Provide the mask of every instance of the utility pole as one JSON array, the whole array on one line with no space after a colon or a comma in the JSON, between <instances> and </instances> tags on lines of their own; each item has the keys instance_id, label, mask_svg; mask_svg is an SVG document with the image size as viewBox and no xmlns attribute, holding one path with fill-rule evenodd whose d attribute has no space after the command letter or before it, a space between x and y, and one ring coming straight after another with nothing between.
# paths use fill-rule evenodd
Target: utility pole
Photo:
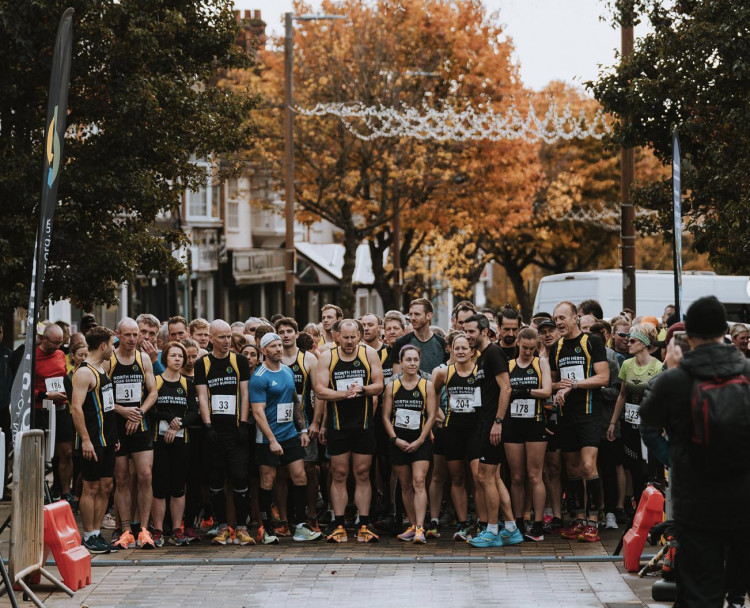
<instances>
[{"instance_id":1,"label":"utility pole","mask_svg":"<svg viewBox=\"0 0 750 608\"><path fill-rule=\"evenodd\" d=\"M403 282L400 254L401 225L400 216L400 212L398 204L398 197L394 196L392 204L393 226L392 235L393 268L394 266L394 280L393 291L396 309L401 311L402 303L402 280Z\"/></svg>"},{"instance_id":2,"label":"utility pole","mask_svg":"<svg viewBox=\"0 0 750 608\"><path fill-rule=\"evenodd\" d=\"M634 177L634 150L630 148L621 148L621 236L623 292L623 308L629 308L636 311L636 239L634 222L635 218L635 211L630 195L630 190ZM621 55L623 64L632 57L634 44L633 17L634 9L631 2L627 7L623 6L621 17Z\"/></svg>"},{"instance_id":3,"label":"utility pole","mask_svg":"<svg viewBox=\"0 0 750 608\"><path fill-rule=\"evenodd\" d=\"M293 127L293 28L294 14L286 11L285 16L284 69L284 90L285 154L285 281L285 315L293 318L295 314L295 273L294 218L294 197L295 193L294 180L294 150Z\"/></svg>"}]
</instances>

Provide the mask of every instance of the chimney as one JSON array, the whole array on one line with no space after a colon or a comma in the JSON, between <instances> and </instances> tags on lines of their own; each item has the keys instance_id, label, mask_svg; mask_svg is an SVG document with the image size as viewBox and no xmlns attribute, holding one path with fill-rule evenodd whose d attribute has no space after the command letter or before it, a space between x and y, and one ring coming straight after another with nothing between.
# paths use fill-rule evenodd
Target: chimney
<instances>
[{"instance_id":1,"label":"chimney","mask_svg":"<svg viewBox=\"0 0 750 608\"><path fill-rule=\"evenodd\" d=\"M238 35L237 42L242 49L248 54L252 54L259 49L264 49L267 39L265 31L266 24L261 18L261 10L245 10L243 16L241 11L235 11L237 20L240 24L240 31Z\"/></svg>"}]
</instances>

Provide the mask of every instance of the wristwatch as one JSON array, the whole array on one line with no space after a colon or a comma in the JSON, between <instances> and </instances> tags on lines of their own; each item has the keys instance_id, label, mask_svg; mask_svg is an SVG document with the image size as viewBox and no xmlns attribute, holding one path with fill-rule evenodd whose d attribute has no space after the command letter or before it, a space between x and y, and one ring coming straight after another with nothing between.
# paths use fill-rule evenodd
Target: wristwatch
<instances>
[{"instance_id":1,"label":"wristwatch","mask_svg":"<svg viewBox=\"0 0 750 608\"><path fill-rule=\"evenodd\" d=\"M391 439L389 439L392 444L396 444L395 443L398 439L397 435L392 437L389 438Z\"/></svg>"},{"instance_id":2,"label":"wristwatch","mask_svg":"<svg viewBox=\"0 0 750 608\"><path fill-rule=\"evenodd\" d=\"M496 417L494 420L495 423L497 424L501 424L503 423L503 419L499 417Z\"/></svg>"}]
</instances>

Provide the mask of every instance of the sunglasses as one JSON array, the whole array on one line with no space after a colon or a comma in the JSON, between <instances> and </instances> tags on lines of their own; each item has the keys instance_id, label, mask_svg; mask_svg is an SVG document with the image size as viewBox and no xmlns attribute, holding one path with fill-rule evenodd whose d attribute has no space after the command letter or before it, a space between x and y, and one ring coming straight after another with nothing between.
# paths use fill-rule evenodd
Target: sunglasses
<instances>
[{"instance_id":1,"label":"sunglasses","mask_svg":"<svg viewBox=\"0 0 750 608\"><path fill-rule=\"evenodd\" d=\"M625 332L616 332L616 335L622 338L627 338L629 337L629 333Z\"/></svg>"},{"instance_id":2,"label":"sunglasses","mask_svg":"<svg viewBox=\"0 0 750 608\"><path fill-rule=\"evenodd\" d=\"M637 339L633 338L630 338L628 341L629 344L641 343L641 341Z\"/></svg>"}]
</instances>

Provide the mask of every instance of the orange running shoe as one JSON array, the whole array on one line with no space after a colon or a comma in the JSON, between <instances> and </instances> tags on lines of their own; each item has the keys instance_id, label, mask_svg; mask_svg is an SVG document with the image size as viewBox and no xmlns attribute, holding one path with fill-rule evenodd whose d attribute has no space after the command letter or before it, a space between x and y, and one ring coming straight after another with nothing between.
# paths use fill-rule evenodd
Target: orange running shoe
<instances>
[{"instance_id":1,"label":"orange running shoe","mask_svg":"<svg viewBox=\"0 0 750 608\"><path fill-rule=\"evenodd\" d=\"M154 549L156 546L155 542L150 532L146 528L142 528L138 536L137 546L143 549Z\"/></svg>"},{"instance_id":2,"label":"orange running shoe","mask_svg":"<svg viewBox=\"0 0 750 608\"><path fill-rule=\"evenodd\" d=\"M379 537L372 528L368 525L361 525L358 531L357 536L357 541L365 543L374 543L379 541Z\"/></svg>"},{"instance_id":3,"label":"orange running shoe","mask_svg":"<svg viewBox=\"0 0 750 608\"><path fill-rule=\"evenodd\" d=\"M339 525L334 527L326 536L326 542L331 543L342 543L348 541L348 536L346 531L343 526Z\"/></svg>"},{"instance_id":4,"label":"orange running shoe","mask_svg":"<svg viewBox=\"0 0 750 608\"><path fill-rule=\"evenodd\" d=\"M120 536L114 544L118 549L130 549L136 547L136 540L131 531L129 530L124 530Z\"/></svg>"},{"instance_id":5,"label":"orange running shoe","mask_svg":"<svg viewBox=\"0 0 750 608\"><path fill-rule=\"evenodd\" d=\"M285 537L290 536L291 532L287 521L281 521L280 524L274 527L274 535L281 537Z\"/></svg>"}]
</instances>

